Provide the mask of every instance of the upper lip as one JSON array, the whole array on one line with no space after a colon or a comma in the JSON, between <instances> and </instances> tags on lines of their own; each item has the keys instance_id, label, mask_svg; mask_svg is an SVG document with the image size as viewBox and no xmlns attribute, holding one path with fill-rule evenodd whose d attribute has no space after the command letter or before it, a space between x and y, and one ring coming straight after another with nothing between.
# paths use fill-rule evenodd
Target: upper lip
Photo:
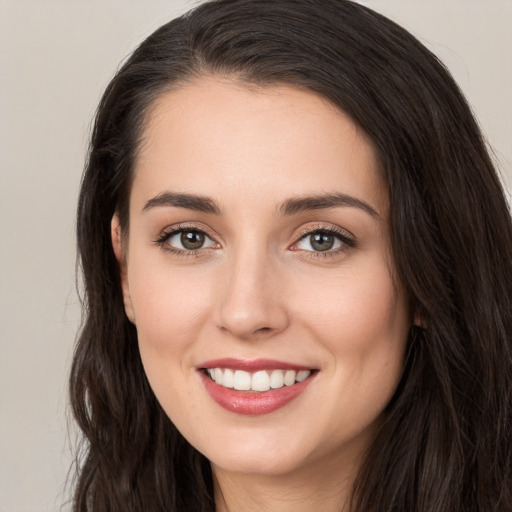
<instances>
[{"instance_id":1,"label":"upper lip","mask_svg":"<svg viewBox=\"0 0 512 512\"><path fill-rule=\"evenodd\" d=\"M232 358L221 358L203 362L197 366L198 369L213 368L225 368L235 370L243 370L249 372L254 372L260 370L271 370L275 369L290 370L312 370L312 367L293 363L269 359L260 359L248 360Z\"/></svg>"}]
</instances>

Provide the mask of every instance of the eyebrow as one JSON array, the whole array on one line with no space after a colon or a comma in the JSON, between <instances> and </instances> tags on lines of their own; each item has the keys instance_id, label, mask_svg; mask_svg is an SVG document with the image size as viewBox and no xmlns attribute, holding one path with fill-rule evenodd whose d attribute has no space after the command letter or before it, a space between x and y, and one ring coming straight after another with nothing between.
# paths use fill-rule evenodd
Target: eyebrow
<instances>
[{"instance_id":1,"label":"eyebrow","mask_svg":"<svg viewBox=\"0 0 512 512\"><path fill-rule=\"evenodd\" d=\"M208 197L181 193L167 192L160 194L146 202L142 211L147 211L156 207L167 206L183 208L218 215L220 214L220 208L214 200Z\"/></svg>"},{"instance_id":2,"label":"eyebrow","mask_svg":"<svg viewBox=\"0 0 512 512\"><path fill-rule=\"evenodd\" d=\"M321 194L320 195L291 198L283 203L279 210L282 215L292 215L313 210L326 209L340 207L353 207L361 209L373 217L380 217L375 209L367 203L355 197L340 193Z\"/></svg>"},{"instance_id":3,"label":"eyebrow","mask_svg":"<svg viewBox=\"0 0 512 512\"><path fill-rule=\"evenodd\" d=\"M278 209L279 214L283 216L289 216L308 211L341 207L352 207L359 208L373 217L379 217L377 211L367 203L355 197L340 193L325 194L292 198L285 201ZM170 192L164 192L147 201L143 208L144 212L156 207L174 207L183 208L210 214L221 215L221 210L217 202L209 197L191 194Z\"/></svg>"}]
</instances>

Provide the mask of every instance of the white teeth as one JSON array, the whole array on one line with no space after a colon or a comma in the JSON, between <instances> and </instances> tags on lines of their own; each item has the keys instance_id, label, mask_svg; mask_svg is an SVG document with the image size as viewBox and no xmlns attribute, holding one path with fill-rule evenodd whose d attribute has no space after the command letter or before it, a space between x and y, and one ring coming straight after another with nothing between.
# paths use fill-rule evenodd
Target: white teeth
<instances>
[{"instance_id":1,"label":"white teeth","mask_svg":"<svg viewBox=\"0 0 512 512\"><path fill-rule=\"evenodd\" d=\"M294 370L287 370L284 376L284 383L286 386L290 386L294 384L295 383L296 373Z\"/></svg>"},{"instance_id":2,"label":"white teeth","mask_svg":"<svg viewBox=\"0 0 512 512\"><path fill-rule=\"evenodd\" d=\"M271 375L270 378L270 386L272 389L276 389L280 388L284 386L284 378L283 371L279 370L274 370Z\"/></svg>"},{"instance_id":3,"label":"white teeth","mask_svg":"<svg viewBox=\"0 0 512 512\"><path fill-rule=\"evenodd\" d=\"M307 370L302 370L298 372L296 376L296 380L297 382L301 382L305 380L311 373L311 371Z\"/></svg>"},{"instance_id":4,"label":"white teeth","mask_svg":"<svg viewBox=\"0 0 512 512\"><path fill-rule=\"evenodd\" d=\"M218 368L215 368L214 373L214 379L218 384L222 385L223 383L223 374L222 369Z\"/></svg>"},{"instance_id":5,"label":"white teeth","mask_svg":"<svg viewBox=\"0 0 512 512\"><path fill-rule=\"evenodd\" d=\"M234 373L234 378L233 385L234 389L239 390L251 390L251 377L250 373L240 370L236 370ZM217 384L219 382L216 380Z\"/></svg>"},{"instance_id":6,"label":"white teeth","mask_svg":"<svg viewBox=\"0 0 512 512\"><path fill-rule=\"evenodd\" d=\"M234 372L230 369L225 369L224 372L222 380L222 385L227 388L233 388L234 386Z\"/></svg>"},{"instance_id":7,"label":"white teeth","mask_svg":"<svg viewBox=\"0 0 512 512\"><path fill-rule=\"evenodd\" d=\"M270 388L270 377L266 371L259 371L253 374L252 379L251 389L255 391L268 391Z\"/></svg>"},{"instance_id":8,"label":"white teeth","mask_svg":"<svg viewBox=\"0 0 512 512\"><path fill-rule=\"evenodd\" d=\"M292 370L274 370L270 371L262 370L256 372L252 374L242 370L238 370L234 371L230 369L216 368L208 368L207 372L214 382L227 388L233 388L237 390L263 392L273 389L278 389L284 386L290 386L296 383L302 382L310 376L311 370L302 370L298 371Z\"/></svg>"}]
</instances>

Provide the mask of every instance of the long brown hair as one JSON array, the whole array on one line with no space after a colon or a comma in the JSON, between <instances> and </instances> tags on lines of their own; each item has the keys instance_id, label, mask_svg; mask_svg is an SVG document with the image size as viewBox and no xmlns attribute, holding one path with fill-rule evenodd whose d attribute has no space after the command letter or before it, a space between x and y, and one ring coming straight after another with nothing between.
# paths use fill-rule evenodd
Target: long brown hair
<instances>
[{"instance_id":1,"label":"long brown hair","mask_svg":"<svg viewBox=\"0 0 512 512\"><path fill-rule=\"evenodd\" d=\"M125 316L118 270L110 239L110 219L117 210L124 230L128 230L128 198L134 161L149 108L160 94L199 76L217 75L234 77L241 82L268 85L286 83L314 91L347 112L374 142L388 186L391 204L391 237L397 271L425 328L412 328L403 376L358 477L353 494L353 510L363 512L427 512L512 511L512 349L512 224L503 191L478 127L463 96L442 63L406 31L376 12L347 0L213 0L163 26L142 43L112 80L99 104L79 200L77 225L79 256L84 285L84 321L75 352L70 381L71 405L84 437L75 489L74 512L214 511L210 463L183 438L160 407L147 382L139 356L136 331Z\"/></svg>"}]
</instances>

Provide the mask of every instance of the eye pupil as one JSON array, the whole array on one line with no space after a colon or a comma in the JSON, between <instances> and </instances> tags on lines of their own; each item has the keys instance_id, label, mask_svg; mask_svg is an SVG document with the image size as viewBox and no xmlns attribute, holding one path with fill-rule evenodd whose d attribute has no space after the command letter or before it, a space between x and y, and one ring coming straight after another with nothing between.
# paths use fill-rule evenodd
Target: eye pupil
<instances>
[{"instance_id":1,"label":"eye pupil","mask_svg":"<svg viewBox=\"0 0 512 512\"><path fill-rule=\"evenodd\" d=\"M317 251L326 251L331 249L334 245L335 239L333 235L322 233L317 233L312 235L311 235L310 239L311 247Z\"/></svg>"},{"instance_id":2,"label":"eye pupil","mask_svg":"<svg viewBox=\"0 0 512 512\"><path fill-rule=\"evenodd\" d=\"M205 240L205 235L202 233L194 231L183 231L180 238L181 239L181 243L184 248L189 250L193 250L201 248L204 244Z\"/></svg>"}]
</instances>

